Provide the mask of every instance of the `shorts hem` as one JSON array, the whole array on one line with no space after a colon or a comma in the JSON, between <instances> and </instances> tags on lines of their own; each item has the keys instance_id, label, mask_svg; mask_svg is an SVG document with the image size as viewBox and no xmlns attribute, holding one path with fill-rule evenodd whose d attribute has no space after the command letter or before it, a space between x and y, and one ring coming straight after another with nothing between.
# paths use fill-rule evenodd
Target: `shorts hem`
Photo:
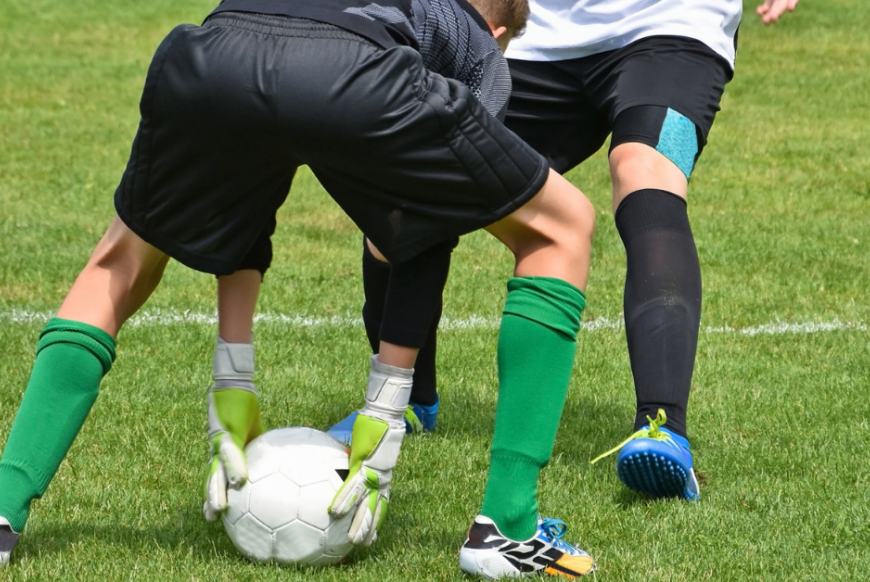
<instances>
[{"instance_id":1,"label":"shorts hem","mask_svg":"<svg viewBox=\"0 0 870 582\"><path fill-rule=\"evenodd\" d=\"M519 194L503 205L480 216L473 221L468 221L463 225L452 229L436 236L422 236L406 242L400 246L392 248L388 258L391 263L400 263L411 259L422 252L440 243L484 228L506 217L524 205L540 192L548 178L550 167L546 160L541 156L539 166L534 175L521 190Z\"/></svg>"},{"instance_id":2,"label":"shorts hem","mask_svg":"<svg viewBox=\"0 0 870 582\"><path fill-rule=\"evenodd\" d=\"M238 270L237 266L233 266L228 262L204 258L199 255L188 252L175 243L162 237L151 234L128 216L125 211L116 204L116 211L118 216L125 225L129 229L144 241L185 266L194 270L218 276L231 274Z\"/></svg>"}]
</instances>

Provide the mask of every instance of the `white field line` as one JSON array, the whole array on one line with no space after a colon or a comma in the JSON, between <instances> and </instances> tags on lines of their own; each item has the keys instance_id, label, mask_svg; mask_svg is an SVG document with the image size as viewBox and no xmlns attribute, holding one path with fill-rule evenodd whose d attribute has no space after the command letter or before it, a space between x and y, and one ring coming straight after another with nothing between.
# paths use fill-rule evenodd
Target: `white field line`
<instances>
[{"instance_id":1,"label":"white field line","mask_svg":"<svg viewBox=\"0 0 870 582\"><path fill-rule=\"evenodd\" d=\"M799 323L776 321L754 326L737 328L726 326L702 326L702 333L745 335L749 336L766 335L807 334L836 331L867 331L869 327L863 322L846 322L836 319L832 321L809 322ZM216 325L218 319L214 313L184 311L154 310L141 313L130 319L128 326ZM362 318L350 315L324 317L284 314L258 314L255 321L264 324L274 324L292 327L353 327L362 326ZM440 324L441 330L484 329L498 328L499 319L474 316L464 318L443 317ZM0 311L0 323L25 324L45 324L54 313L24 310ZM622 319L600 318L583 322L583 330L589 332L605 330L621 330L624 326Z\"/></svg>"}]
</instances>

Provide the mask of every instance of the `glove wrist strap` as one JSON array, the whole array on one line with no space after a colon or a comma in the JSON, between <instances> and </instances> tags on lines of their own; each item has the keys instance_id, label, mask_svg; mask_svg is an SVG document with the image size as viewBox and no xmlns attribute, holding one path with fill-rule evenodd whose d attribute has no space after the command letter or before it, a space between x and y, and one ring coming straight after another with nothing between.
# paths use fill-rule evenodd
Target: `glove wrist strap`
<instances>
[{"instance_id":1,"label":"glove wrist strap","mask_svg":"<svg viewBox=\"0 0 870 582\"><path fill-rule=\"evenodd\" d=\"M371 370L369 376L366 397L366 404L361 413L376 418L387 421L391 424L401 423L404 428L403 416L408 405L410 397L414 370L396 367L384 364L379 361L377 355L371 357Z\"/></svg>"},{"instance_id":2,"label":"glove wrist strap","mask_svg":"<svg viewBox=\"0 0 870 582\"><path fill-rule=\"evenodd\" d=\"M250 391L256 394L253 378L255 368L254 347L252 343L228 343L218 336L214 355L213 374L215 383L214 388L237 388Z\"/></svg>"}]
</instances>

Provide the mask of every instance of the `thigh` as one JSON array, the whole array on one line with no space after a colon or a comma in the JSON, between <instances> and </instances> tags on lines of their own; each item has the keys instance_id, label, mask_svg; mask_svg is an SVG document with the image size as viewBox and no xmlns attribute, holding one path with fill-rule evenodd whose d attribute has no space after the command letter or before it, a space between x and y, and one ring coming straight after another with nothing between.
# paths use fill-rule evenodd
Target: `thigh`
<instances>
[{"instance_id":1,"label":"thigh","mask_svg":"<svg viewBox=\"0 0 870 582\"><path fill-rule=\"evenodd\" d=\"M726 84L732 77L730 66L713 51L698 41L680 37L650 37L618 50L585 59L584 83L597 107L606 115L613 129L611 150L624 143L641 143L656 149L678 166L687 178L705 145Z\"/></svg>"},{"instance_id":2,"label":"thigh","mask_svg":"<svg viewBox=\"0 0 870 582\"><path fill-rule=\"evenodd\" d=\"M595 153L603 144L610 131L608 120L598 109L589 98L576 71L576 65L581 59L554 62L536 61L524 61L511 59L509 62L513 86L505 124L549 161L551 167L560 173L565 173Z\"/></svg>"}]
</instances>

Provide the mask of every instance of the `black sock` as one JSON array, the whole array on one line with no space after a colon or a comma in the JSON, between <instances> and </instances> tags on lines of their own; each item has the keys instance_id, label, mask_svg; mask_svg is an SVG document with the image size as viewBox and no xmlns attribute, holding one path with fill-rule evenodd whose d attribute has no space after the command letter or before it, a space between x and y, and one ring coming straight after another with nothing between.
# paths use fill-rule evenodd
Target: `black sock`
<instances>
[{"instance_id":1,"label":"black sock","mask_svg":"<svg viewBox=\"0 0 870 582\"><path fill-rule=\"evenodd\" d=\"M624 313L628 346L637 399L636 429L648 423L647 415L654 419L658 408L664 408L668 418L666 428L686 437L686 415L700 323L702 289L699 261L687 214L686 201L664 190L646 189L629 194L620 204L615 214L616 224L626 249L627 267L624 301Z\"/></svg>"},{"instance_id":2,"label":"black sock","mask_svg":"<svg viewBox=\"0 0 870 582\"><path fill-rule=\"evenodd\" d=\"M390 267L377 260L365 246L363 260L363 274L366 299L363 314L367 334L373 350L377 354L380 340L404 346L421 348L416 361L411 401L426 406L435 404L438 400L435 365L437 328L442 310L442 296L448 273L452 251L456 244L455 240L431 248L413 259Z\"/></svg>"}]
</instances>

